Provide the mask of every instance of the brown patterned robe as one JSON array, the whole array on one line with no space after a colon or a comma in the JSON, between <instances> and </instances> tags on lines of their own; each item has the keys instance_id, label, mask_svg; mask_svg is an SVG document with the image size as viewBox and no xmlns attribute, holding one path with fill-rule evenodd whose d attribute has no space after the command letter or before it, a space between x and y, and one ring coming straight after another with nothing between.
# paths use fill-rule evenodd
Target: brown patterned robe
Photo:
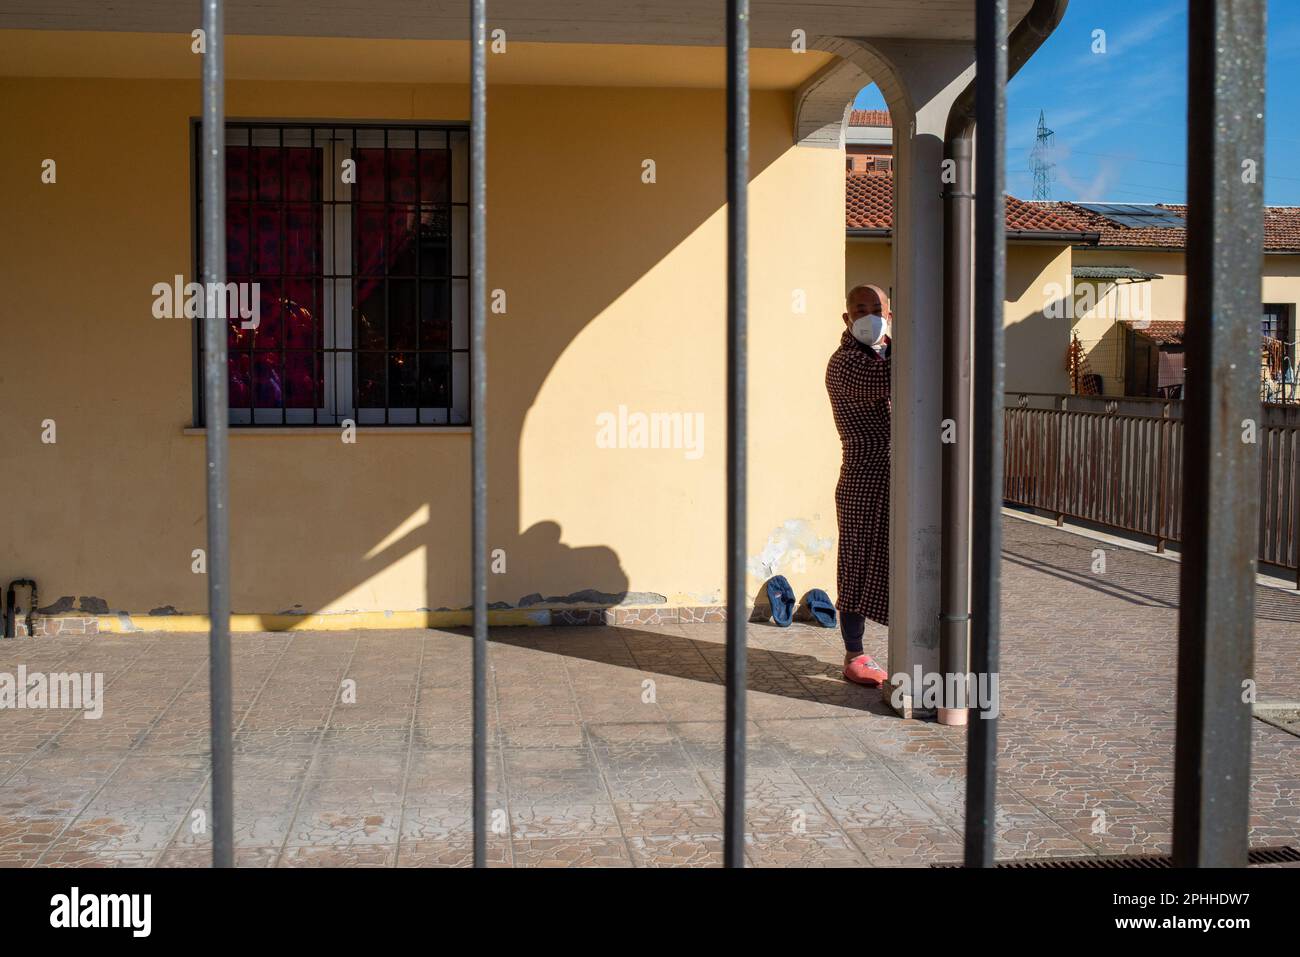
<instances>
[{"instance_id":1,"label":"brown patterned robe","mask_svg":"<svg viewBox=\"0 0 1300 957\"><path fill-rule=\"evenodd\" d=\"M836 606L841 613L859 613L881 624L888 624L888 593L891 358L880 358L871 348L862 345L846 330L841 337L841 344L828 363L825 381L843 451L843 460L835 495L839 533Z\"/></svg>"}]
</instances>

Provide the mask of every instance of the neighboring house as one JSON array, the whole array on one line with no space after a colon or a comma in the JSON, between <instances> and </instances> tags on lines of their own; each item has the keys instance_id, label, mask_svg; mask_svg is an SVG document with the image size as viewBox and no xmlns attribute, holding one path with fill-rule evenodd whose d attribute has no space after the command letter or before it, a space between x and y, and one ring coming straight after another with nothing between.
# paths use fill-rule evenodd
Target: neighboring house
<instances>
[{"instance_id":1,"label":"neighboring house","mask_svg":"<svg viewBox=\"0 0 1300 957\"><path fill-rule=\"evenodd\" d=\"M1185 206L1167 204L1030 202L1007 196L1007 390L1116 395L1181 397L1184 377L1183 359ZM891 224L893 198L891 118L887 110L851 110L846 131L846 286L869 282L888 287L892 275ZM1294 399L1296 389L1297 311L1300 300L1300 207L1267 207L1261 306L1261 383L1264 397ZM941 279L941 259L935 258L936 282ZM935 363L942 362L936 343Z\"/></svg>"},{"instance_id":2,"label":"neighboring house","mask_svg":"<svg viewBox=\"0 0 1300 957\"><path fill-rule=\"evenodd\" d=\"M845 139L846 170L850 172L893 172L893 132L889 110L855 110L850 111Z\"/></svg>"},{"instance_id":3,"label":"neighboring house","mask_svg":"<svg viewBox=\"0 0 1300 957\"><path fill-rule=\"evenodd\" d=\"M1006 388L1011 391L1058 393L1071 391L1065 356L1071 325L1066 315L1068 303L1061 300L1072 287L1071 258L1073 245L1095 241L1096 234L1033 204L1008 196L1006 200L1007 249L1006 268ZM889 289L893 273L892 250L893 176L887 173L846 173L846 287L872 282ZM933 343L932 360L936 371L942 367L942 343ZM942 253L934 262L934 282L942 283Z\"/></svg>"},{"instance_id":4,"label":"neighboring house","mask_svg":"<svg viewBox=\"0 0 1300 957\"><path fill-rule=\"evenodd\" d=\"M1107 395L1180 397L1183 383L1182 332L1185 313L1185 205L1053 202L1033 204L1099 236L1095 243L1073 248L1073 299L1070 304L1071 336L1079 339L1084 373ZM1300 207L1266 207L1265 214L1263 275L1261 290L1261 369L1263 393L1268 399L1291 394L1296 351L1297 305L1300 301Z\"/></svg>"}]
</instances>

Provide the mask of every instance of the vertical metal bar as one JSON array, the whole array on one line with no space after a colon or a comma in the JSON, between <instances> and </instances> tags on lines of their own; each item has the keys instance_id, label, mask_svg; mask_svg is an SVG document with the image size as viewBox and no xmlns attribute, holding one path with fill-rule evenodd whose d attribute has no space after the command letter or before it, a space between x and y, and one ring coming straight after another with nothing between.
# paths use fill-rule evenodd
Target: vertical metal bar
<instances>
[{"instance_id":1,"label":"vertical metal bar","mask_svg":"<svg viewBox=\"0 0 1300 957\"><path fill-rule=\"evenodd\" d=\"M727 299L727 617L724 866L743 868L746 734L746 655L747 373L747 184L749 161L749 0L727 0Z\"/></svg>"},{"instance_id":2,"label":"vertical metal bar","mask_svg":"<svg viewBox=\"0 0 1300 957\"><path fill-rule=\"evenodd\" d=\"M1122 436L1124 421L1113 414L1107 416L1106 425L1109 438L1109 458L1107 474L1110 480L1106 483L1107 493L1107 505L1106 514L1113 516L1117 524L1123 524L1123 514L1121 494L1123 478L1122 473L1124 466Z\"/></svg>"},{"instance_id":3,"label":"vertical metal bar","mask_svg":"<svg viewBox=\"0 0 1300 957\"><path fill-rule=\"evenodd\" d=\"M1183 536L1180 590L1173 849L1176 866L1246 866L1252 706L1243 700L1243 682L1253 677L1254 596L1257 543L1259 447L1243 440L1244 422L1260 420L1258 307L1262 265L1265 6L1257 0L1191 0L1189 9L1187 307Z\"/></svg>"},{"instance_id":4,"label":"vertical metal bar","mask_svg":"<svg viewBox=\"0 0 1300 957\"><path fill-rule=\"evenodd\" d=\"M391 398L390 369L391 358L390 321L390 277L393 255L393 238L391 234L390 218L393 214L391 199L389 136L389 131L387 127L383 131L383 203L382 207L383 216L381 236L383 255L381 270L383 289L384 312L383 331L384 349L383 354L384 390L383 425L389 425Z\"/></svg>"},{"instance_id":5,"label":"vertical metal bar","mask_svg":"<svg viewBox=\"0 0 1300 957\"><path fill-rule=\"evenodd\" d=\"M1257 558L1266 561L1276 548L1276 537L1273 533L1275 508L1273 453L1275 429L1267 428L1261 421L1258 433L1258 439L1260 446L1260 463L1258 478L1260 485L1259 534Z\"/></svg>"},{"instance_id":6,"label":"vertical metal bar","mask_svg":"<svg viewBox=\"0 0 1300 957\"><path fill-rule=\"evenodd\" d=\"M287 293L288 281L286 277L287 255L289 242L287 225L288 221L287 184L288 165L285 154L284 139L284 125L279 125L278 130L278 151L277 155L278 177L277 199L275 206L277 214L278 250L278 295L277 312L280 318L279 349L279 374L280 378L279 399L281 417L280 426L287 426L288 356L287 342L290 319L287 307L289 300Z\"/></svg>"},{"instance_id":7,"label":"vertical metal bar","mask_svg":"<svg viewBox=\"0 0 1300 957\"><path fill-rule=\"evenodd\" d=\"M1005 278L1004 178L1005 174L1005 90L1007 74L1007 0L982 0L976 3L976 169L973 393L972 410L972 455L971 668L978 677L997 673L999 646L1003 419L1003 310ZM982 710L968 730L965 838L965 866L988 867L993 863L996 768L997 721Z\"/></svg>"},{"instance_id":8,"label":"vertical metal bar","mask_svg":"<svg viewBox=\"0 0 1300 957\"><path fill-rule=\"evenodd\" d=\"M471 86L470 175L470 273L472 472L473 709L473 863L476 868L486 867L487 562L487 518L486 423L487 371L485 329L486 263L486 202L485 163L486 135L486 0L470 0Z\"/></svg>"},{"instance_id":9,"label":"vertical metal bar","mask_svg":"<svg viewBox=\"0 0 1300 957\"><path fill-rule=\"evenodd\" d=\"M1158 420L1159 438L1157 517L1157 528L1156 549L1157 553L1164 553L1167 535L1168 486L1169 460L1169 429L1168 425L1170 409L1169 403L1165 401L1162 405L1162 417Z\"/></svg>"},{"instance_id":10,"label":"vertical metal bar","mask_svg":"<svg viewBox=\"0 0 1300 957\"><path fill-rule=\"evenodd\" d=\"M202 198L199 194L202 181L200 170L203 159L201 135L201 123L192 121L190 129L190 157L191 196L199 197L198 215L191 217L191 275L201 276L201 224L203 217ZM205 331L204 323L195 323L191 328L193 354L192 365L192 407L193 423L196 428L204 426L204 409L203 366Z\"/></svg>"},{"instance_id":11,"label":"vertical metal bar","mask_svg":"<svg viewBox=\"0 0 1300 957\"><path fill-rule=\"evenodd\" d=\"M351 364L351 390L352 394L351 413L354 422L359 423L360 415L360 393L361 363L364 356L360 343L360 313L357 292L360 283L359 270L359 260L360 236L357 227L358 215L362 210L360 189L358 184L350 184L348 191L350 222L349 234L351 263L349 288L351 301L350 327L352 357ZM354 125L351 129L352 148L349 157L359 163L358 130Z\"/></svg>"},{"instance_id":12,"label":"vertical metal bar","mask_svg":"<svg viewBox=\"0 0 1300 957\"><path fill-rule=\"evenodd\" d=\"M1300 590L1300 429L1291 428L1289 432L1291 441L1291 456L1289 473L1292 477L1291 496L1291 527L1290 560L1294 563L1296 588Z\"/></svg>"},{"instance_id":13,"label":"vertical metal bar","mask_svg":"<svg viewBox=\"0 0 1300 957\"><path fill-rule=\"evenodd\" d=\"M415 407L414 423L417 427L422 424L421 336L422 318L423 265L422 260L424 204L423 197L421 140L422 130L414 130L415 201L415 279L414 283L415 299L414 328L415 328L414 353ZM453 242L449 242L446 247L450 249ZM451 230L449 217L449 235Z\"/></svg>"},{"instance_id":14,"label":"vertical metal bar","mask_svg":"<svg viewBox=\"0 0 1300 957\"><path fill-rule=\"evenodd\" d=\"M1055 520L1057 527L1063 526L1065 488L1066 460L1069 438L1069 417L1062 415L1055 415L1050 418L1047 426L1050 430L1052 423L1057 427L1053 430L1056 444L1056 473L1054 477L1053 488Z\"/></svg>"},{"instance_id":15,"label":"vertical metal bar","mask_svg":"<svg viewBox=\"0 0 1300 957\"><path fill-rule=\"evenodd\" d=\"M311 313L312 347L311 365L312 397L312 427L319 426L318 411L320 404L317 397L323 398L323 391L324 368L324 337L321 325L323 310L321 300L324 294L325 281L322 274L319 296L317 290L317 276L312 274L312 309ZM319 225L314 216L310 222L316 238L320 240L321 260L317 262L315 272L333 274L333 264L327 270L324 263L323 233L325 214L323 183L317 184L317 170L324 177L324 161L318 165L316 150L315 127L309 129L309 162L311 166L311 195L313 211L320 214ZM320 190L320 202L316 199L318 185ZM318 357L320 362L319 373L317 363Z\"/></svg>"},{"instance_id":16,"label":"vertical metal bar","mask_svg":"<svg viewBox=\"0 0 1300 957\"><path fill-rule=\"evenodd\" d=\"M223 0L202 0L201 21L207 46L202 65L202 114L201 134L203 198L203 280L207 291L204 324L204 366L207 515L207 563L210 629L209 656L213 867L233 867L233 813L231 656L229 626L228 426L227 322L219 306L226 270L225 149Z\"/></svg>"},{"instance_id":17,"label":"vertical metal bar","mask_svg":"<svg viewBox=\"0 0 1300 957\"><path fill-rule=\"evenodd\" d=\"M260 251L254 238L257 234L257 209L260 202L261 191L260 176L257 169L256 152L258 148L254 144L254 127L250 125L243 128L246 146L248 180L246 189L247 207L247 245L249 261L249 275L261 274L263 269ZM241 343L240 354L247 353L248 363L248 423L250 427L257 424L257 330L254 329L246 347Z\"/></svg>"}]
</instances>

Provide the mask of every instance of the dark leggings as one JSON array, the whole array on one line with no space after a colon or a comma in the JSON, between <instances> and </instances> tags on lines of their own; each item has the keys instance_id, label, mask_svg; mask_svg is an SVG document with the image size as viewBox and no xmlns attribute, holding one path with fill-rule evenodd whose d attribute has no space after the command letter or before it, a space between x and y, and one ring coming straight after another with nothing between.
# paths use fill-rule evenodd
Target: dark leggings
<instances>
[{"instance_id":1,"label":"dark leggings","mask_svg":"<svg viewBox=\"0 0 1300 957\"><path fill-rule=\"evenodd\" d=\"M863 636L865 631L866 619L864 615L853 613L841 612L841 631L846 651L854 655L859 655L863 653Z\"/></svg>"}]
</instances>

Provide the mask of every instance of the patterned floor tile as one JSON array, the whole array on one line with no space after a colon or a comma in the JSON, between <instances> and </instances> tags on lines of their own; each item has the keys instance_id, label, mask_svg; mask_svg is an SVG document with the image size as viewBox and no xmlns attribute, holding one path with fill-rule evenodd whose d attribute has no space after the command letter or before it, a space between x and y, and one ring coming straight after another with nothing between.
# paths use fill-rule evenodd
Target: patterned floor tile
<instances>
[{"instance_id":1,"label":"patterned floor tile","mask_svg":"<svg viewBox=\"0 0 1300 957\"><path fill-rule=\"evenodd\" d=\"M721 862L725 626L716 622L686 624L649 617L634 626L494 629L489 649L488 768L489 860L496 866L715 866ZM237 863L243 866L466 866L471 862L471 642L464 630L419 632L306 633L233 636ZM1134 551L1109 549L1106 576L1091 574L1092 542L1059 530L1010 519L1004 522L1003 629L995 841L999 857L1148 853L1168 850L1172 802L1178 565ZM0 743L0 866L207 866L211 848L206 641L199 635L136 635L0 642L0 666L105 672L108 682L102 720L40 710L5 713ZM961 859L967 730L895 718L880 692L842 681L839 633L800 622L788 628L750 624L746 781L747 858L756 866L915 866ZM1250 841L1256 844L1300 844L1300 750L1291 734L1253 722ZM1300 686L1300 658L1295 652L1300 596L1262 588L1257 592L1256 675L1262 695L1293 695ZM864 639L869 653L885 661L887 631L871 622ZM1105 679L1079 666L1079 648L1106 664ZM339 699L345 676L357 682L356 704Z\"/></svg>"},{"instance_id":2,"label":"patterned floor tile","mask_svg":"<svg viewBox=\"0 0 1300 957\"><path fill-rule=\"evenodd\" d=\"M515 840L513 845L515 867L628 867L632 864L626 843L621 839L541 839L537 840Z\"/></svg>"}]
</instances>

